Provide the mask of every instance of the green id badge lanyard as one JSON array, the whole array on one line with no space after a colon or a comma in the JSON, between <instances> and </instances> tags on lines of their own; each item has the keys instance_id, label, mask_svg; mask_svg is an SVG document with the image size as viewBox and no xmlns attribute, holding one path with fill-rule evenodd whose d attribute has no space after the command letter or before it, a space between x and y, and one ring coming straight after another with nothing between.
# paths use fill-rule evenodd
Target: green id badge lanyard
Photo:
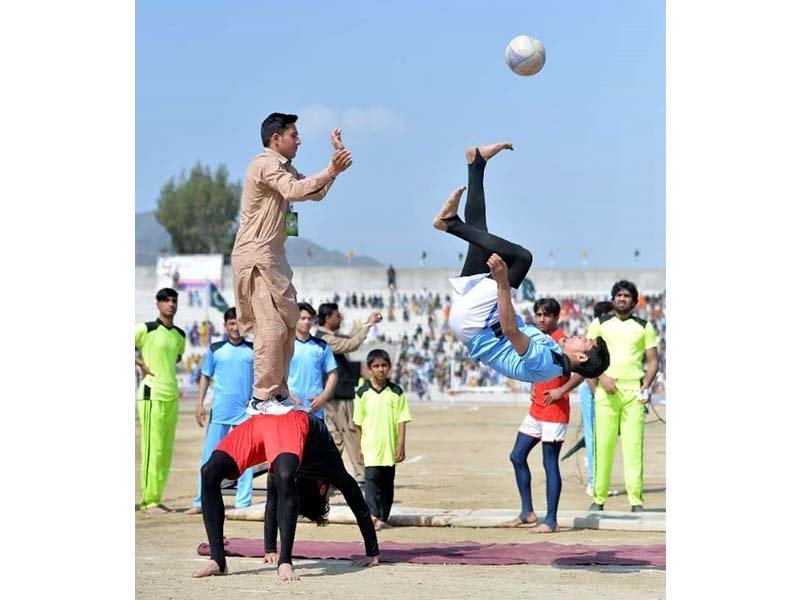
<instances>
[{"instance_id":1,"label":"green id badge lanyard","mask_svg":"<svg viewBox=\"0 0 800 600\"><path fill-rule=\"evenodd\" d=\"M298 213L293 211L293 205L289 204L288 210L285 216L285 225L286 235L289 236L297 237L299 233L299 220Z\"/></svg>"}]
</instances>

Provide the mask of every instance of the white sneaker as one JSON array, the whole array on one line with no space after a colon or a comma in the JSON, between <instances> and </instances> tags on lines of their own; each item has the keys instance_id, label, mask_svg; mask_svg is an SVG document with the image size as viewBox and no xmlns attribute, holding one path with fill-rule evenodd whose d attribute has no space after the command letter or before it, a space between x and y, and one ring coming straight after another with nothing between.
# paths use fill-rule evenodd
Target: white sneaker
<instances>
[{"instance_id":1,"label":"white sneaker","mask_svg":"<svg viewBox=\"0 0 800 600\"><path fill-rule=\"evenodd\" d=\"M249 415L262 415L266 414L273 415L282 415L294 410L302 409L290 399L286 397L277 397L267 400L261 400L253 398L247 403L246 412Z\"/></svg>"}]
</instances>

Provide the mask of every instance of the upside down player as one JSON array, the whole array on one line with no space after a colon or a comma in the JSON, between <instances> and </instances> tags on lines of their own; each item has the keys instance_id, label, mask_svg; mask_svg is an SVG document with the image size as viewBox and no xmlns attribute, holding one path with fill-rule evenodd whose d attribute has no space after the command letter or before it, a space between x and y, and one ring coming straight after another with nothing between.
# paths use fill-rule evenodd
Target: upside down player
<instances>
[{"instance_id":1,"label":"upside down player","mask_svg":"<svg viewBox=\"0 0 800 600\"><path fill-rule=\"evenodd\" d=\"M329 484L338 488L355 516L365 544L366 557L353 561L355 566L368 567L379 563L379 547L369 509L356 482L346 471L340 456L324 422L299 408L282 415L256 415L233 429L219 444L201 470L203 518L210 547L210 560L192 576L203 577L228 574L224 551L223 530L225 513L221 489L222 479L236 480L245 469L267 461L276 497L277 523L281 541L278 569L279 578L289 582L299 579L292 566L292 552L298 513L320 524L324 523L328 510L327 493ZM271 520L268 515L265 521L265 545L274 545L274 533L270 533ZM272 562L267 551L265 561Z\"/></svg>"},{"instance_id":2,"label":"upside down player","mask_svg":"<svg viewBox=\"0 0 800 600\"><path fill-rule=\"evenodd\" d=\"M464 222L457 215L460 198L466 188L460 187L453 192L433 221L433 227L469 242L468 251L460 277L451 279L455 293L450 315L450 327L468 349L470 357L486 364L502 374L519 381L544 382L563 375L569 376L572 371L589 378L598 377L609 366L609 353L604 340L600 337L591 340L584 336L566 336L557 343L533 326L527 326L515 312L511 300L511 290L520 286L532 264L532 255L526 248L487 232L483 181L486 161L503 149L513 149L510 143L498 143L467 150L469 183Z\"/></svg>"}]
</instances>

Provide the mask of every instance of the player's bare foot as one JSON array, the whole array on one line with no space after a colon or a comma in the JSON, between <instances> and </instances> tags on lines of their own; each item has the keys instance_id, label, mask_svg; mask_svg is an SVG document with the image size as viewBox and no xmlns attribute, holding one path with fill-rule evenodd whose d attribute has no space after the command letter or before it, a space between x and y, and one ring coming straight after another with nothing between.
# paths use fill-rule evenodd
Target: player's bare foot
<instances>
[{"instance_id":1,"label":"player's bare foot","mask_svg":"<svg viewBox=\"0 0 800 600\"><path fill-rule=\"evenodd\" d=\"M534 525L537 523L538 519L535 512L527 513L525 520L523 520L518 517L509 521L502 523L502 527L518 527L522 525Z\"/></svg>"},{"instance_id":2,"label":"player's bare foot","mask_svg":"<svg viewBox=\"0 0 800 600\"><path fill-rule=\"evenodd\" d=\"M270 564L274 564L278 562L278 554L275 552L268 552L266 553L265 553L263 561L266 563Z\"/></svg>"},{"instance_id":3,"label":"player's bare foot","mask_svg":"<svg viewBox=\"0 0 800 600\"><path fill-rule=\"evenodd\" d=\"M375 517L372 517L373 524L375 528L375 530L390 529L392 528L392 526L386 522L379 519Z\"/></svg>"},{"instance_id":4,"label":"player's bare foot","mask_svg":"<svg viewBox=\"0 0 800 600\"><path fill-rule=\"evenodd\" d=\"M192 507L187 510L186 510L184 514L190 515L197 514L202 514L202 508L200 507L192 506Z\"/></svg>"},{"instance_id":5,"label":"player's bare foot","mask_svg":"<svg viewBox=\"0 0 800 600\"><path fill-rule=\"evenodd\" d=\"M228 575L227 566L223 571L215 560L211 559L205 563L203 567L199 569L192 574L192 578L200 578L212 576Z\"/></svg>"},{"instance_id":6,"label":"player's bare foot","mask_svg":"<svg viewBox=\"0 0 800 600\"><path fill-rule=\"evenodd\" d=\"M160 504L156 505L144 509L144 512L151 515L154 514L165 514L173 511L165 505Z\"/></svg>"},{"instance_id":7,"label":"player's bare foot","mask_svg":"<svg viewBox=\"0 0 800 600\"><path fill-rule=\"evenodd\" d=\"M466 188L465 186L460 186L454 190L445 202L441 209L434 219L433 222L433 227L446 232L446 225L444 219L457 215L460 199Z\"/></svg>"},{"instance_id":8,"label":"player's bare foot","mask_svg":"<svg viewBox=\"0 0 800 600\"><path fill-rule=\"evenodd\" d=\"M538 523L535 527L531 529L529 533L535 534L550 533L556 533L560 531L560 529L557 524L553 527L543 521L542 523Z\"/></svg>"},{"instance_id":9,"label":"player's bare foot","mask_svg":"<svg viewBox=\"0 0 800 600\"><path fill-rule=\"evenodd\" d=\"M294 570L292 564L288 563L284 563L278 566L278 575L281 580L289 582L293 581L297 581L300 579L298 574Z\"/></svg>"},{"instance_id":10,"label":"player's bare foot","mask_svg":"<svg viewBox=\"0 0 800 600\"><path fill-rule=\"evenodd\" d=\"M353 560L352 565L356 567L368 567L377 566L379 563L379 556L370 557L369 556Z\"/></svg>"},{"instance_id":11,"label":"player's bare foot","mask_svg":"<svg viewBox=\"0 0 800 600\"><path fill-rule=\"evenodd\" d=\"M513 145L509 142L501 142L477 147L484 160L488 160L499 152L504 149L508 149L513 151ZM472 164L476 157L476 147L472 147L467 149L465 153L467 162L468 164Z\"/></svg>"}]
</instances>

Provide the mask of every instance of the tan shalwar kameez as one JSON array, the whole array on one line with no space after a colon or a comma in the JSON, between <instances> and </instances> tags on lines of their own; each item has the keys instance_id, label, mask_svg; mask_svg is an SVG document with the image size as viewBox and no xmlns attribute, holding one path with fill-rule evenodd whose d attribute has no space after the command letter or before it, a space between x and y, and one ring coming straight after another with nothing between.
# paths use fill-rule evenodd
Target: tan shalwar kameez
<instances>
[{"instance_id":1,"label":"tan shalwar kameez","mask_svg":"<svg viewBox=\"0 0 800 600\"><path fill-rule=\"evenodd\" d=\"M269 148L250 161L243 183L240 223L232 253L234 289L239 327L242 334L252 331L254 335L254 373L253 396L264 401L278 395L288 395L287 378L294 345L294 330L299 314L296 304L296 291L291 282L293 273L286 258L285 245L286 238L285 217L289 203L306 200L321 200L327 193L334 179L327 169L307 178L296 170L289 159Z\"/></svg>"}]
</instances>

